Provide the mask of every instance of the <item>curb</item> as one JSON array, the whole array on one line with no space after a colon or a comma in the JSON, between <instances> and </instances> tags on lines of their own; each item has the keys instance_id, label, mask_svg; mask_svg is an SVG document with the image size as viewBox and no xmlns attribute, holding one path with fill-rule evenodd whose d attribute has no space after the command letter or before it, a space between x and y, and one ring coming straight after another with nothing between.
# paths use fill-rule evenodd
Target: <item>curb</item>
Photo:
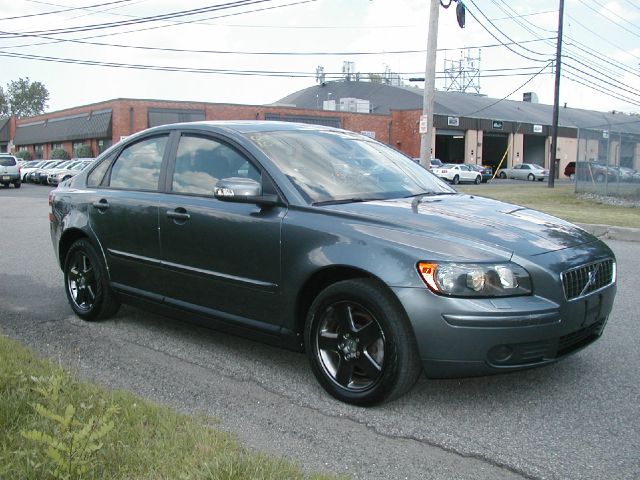
<instances>
[{"instance_id":1,"label":"curb","mask_svg":"<svg viewBox=\"0 0 640 480\"><path fill-rule=\"evenodd\" d=\"M640 242L640 228L634 228L613 226L597 224L575 224L584 230L601 239L607 239L634 242Z\"/></svg>"}]
</instances>

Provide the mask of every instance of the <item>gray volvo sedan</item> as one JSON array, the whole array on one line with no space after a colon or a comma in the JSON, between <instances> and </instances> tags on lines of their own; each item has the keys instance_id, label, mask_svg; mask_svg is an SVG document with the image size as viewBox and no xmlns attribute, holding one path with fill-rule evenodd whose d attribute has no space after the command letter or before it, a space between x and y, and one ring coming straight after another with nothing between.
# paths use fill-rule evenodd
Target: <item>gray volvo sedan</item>
<instances>
[{"instance_id":1,"label":"gray volvo sedan","mask_svg":"<svg viewBox=\"0 0 640 480\"><path fill-rule=\"evenodd\" d=\"M604 243L570 223L529 209L476 196L461 194L401 153L373 139L340 129L283 122L189 122L153 128L131 136L103 153L92 166L50 193L51 236L71 308L82 319L95 320L115 315L122 301L147 306L222 330L304 352L319 383L335 398L358 405L371 405L400 396L410 389L422 371L431 378L484 375L543 365L563 358L601 337L616 293L616 265L613 253Z\"/></svg>"}]
</instances>

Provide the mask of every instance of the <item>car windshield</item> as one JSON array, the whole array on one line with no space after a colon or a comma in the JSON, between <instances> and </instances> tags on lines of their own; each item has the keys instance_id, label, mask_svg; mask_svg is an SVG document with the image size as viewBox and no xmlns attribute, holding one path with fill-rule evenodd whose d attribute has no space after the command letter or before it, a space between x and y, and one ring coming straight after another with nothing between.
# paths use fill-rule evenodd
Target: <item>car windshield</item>
<instances>
[{"instance_id":1,"label":"car windshield","mask_svg":"<svg viewBox=\"0 0 640 480\"><path fill-rule=\"evenodd\" d=\"M409 158L387 146L362 136L335 131L285 131L252 133L247 136L264 151L287 177L306 200L312 204L339 202L351 202L397 198L429 194L456 193L453 189Z\"/></svg>"},{"instance_id":2,"label":"car windshield","mask_svg":"<svg viewBox=\"0 0 640 480\"><path fill-rule=\"evenodd\" d=\"M542 170L543 168L543 167L537 164L530 164L531 168L534 169Z\"/></svg>"}]
</instances>

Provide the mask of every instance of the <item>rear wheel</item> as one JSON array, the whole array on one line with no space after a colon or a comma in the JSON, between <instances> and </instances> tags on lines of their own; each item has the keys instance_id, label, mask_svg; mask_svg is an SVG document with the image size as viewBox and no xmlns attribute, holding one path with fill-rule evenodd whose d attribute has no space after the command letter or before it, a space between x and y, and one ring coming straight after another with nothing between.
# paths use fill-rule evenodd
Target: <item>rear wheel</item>
<instances>
[{"instance_id":1,"label":"rear wheel","mask_svg":"<svg viewBox=\"0 0 640 480\"><path fill-rule=\"evenodd\" d=\"M456 185L459 183L459 176L457 175L455 175L452 180L452 182L455 186Z\"/></svg>"},{"instance_id":2,"label":"rear wheel","mask_svg":"<svg viewBox=\"0 0 640 480\"><path fill-rule=\"evenodd\" d=\"M120 305L109 284L106 269L91 243L83 238L75 242L68 251L64 265L64 278L68 300L75 313L84 320L94 320L106 318L116 313Z\"/></svg>"},{"instance_id":3,"label":"rear wheel","mask_svg":"<svg viewBox=\"0 0 640 480\"><path fill-rule=\"evenodd\" d=\"M18 181L14 182L14 187L16 188L20 188L21 186L21 182L20 180L16 180Z\"/></svg>"},{"instance_id":4,"label":"rear wheel","mask_svg":"<svg viewBox=\"0 0 640 480\"><path fill-rule=\"evenodd\" d=\"M356 405L369 406L400 396L412 387L421 371L421 366L413 333L404 313L391 293L372 279L356 279L338 282L322 291L314 301L307 316L305 331L305 347L313 371L317 379L326 391L339 400Z\"/></svg>"},{"instance_id":5,"label":"rear wheel","mask_svg":"<svg viewBox=\"0 0 640 480\"><path fill-rule=\"evenodd\" d=\"M530 173L527 177L527 178L529 181L533 181L535 180L535 176L534 175Z\"/></svg>"},{"instance_id":6,"label":"rear wheel","mask_svg":"<svg viewBox=\"0 0 640 480\"><path fill-rule=\"evenodd\" d=\"M499 178L502 179L506 179L507 177L505 173L506 172L500 172L499 174Z\"/></svg>"}]
</instances>

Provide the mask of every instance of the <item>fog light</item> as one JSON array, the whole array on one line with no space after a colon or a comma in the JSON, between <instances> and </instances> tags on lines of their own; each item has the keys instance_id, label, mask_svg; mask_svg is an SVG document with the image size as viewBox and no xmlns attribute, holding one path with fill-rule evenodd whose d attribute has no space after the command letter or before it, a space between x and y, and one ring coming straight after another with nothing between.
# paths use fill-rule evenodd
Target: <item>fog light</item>
<instances>
[{"instance_id":1,"label":"fog light","mask_svg":"<svg viewBox=\"0 0 640 480\"><path fill-rule=\"evenodd\" d=\"M501 363L508 361L511 357L513 353L513 349L507 345L501 345L494 347L490 350L489 354L490 360Z\"/></svg>"}]
</instances>

